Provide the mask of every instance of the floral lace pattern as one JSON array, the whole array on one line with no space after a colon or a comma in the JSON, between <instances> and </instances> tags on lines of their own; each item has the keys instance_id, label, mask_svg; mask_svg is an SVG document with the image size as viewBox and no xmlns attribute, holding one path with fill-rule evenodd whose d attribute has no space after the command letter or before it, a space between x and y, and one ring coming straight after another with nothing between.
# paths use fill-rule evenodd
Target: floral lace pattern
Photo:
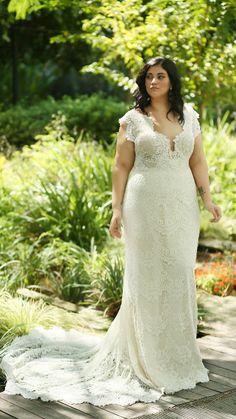
<instances>
[{"instance_id":1,"label":"floral lace pattern","mask_svg":"<svg viewBox=\"0 0 236 419\"><path fill-rule=\"evenodd\" d=\"M194 138L202 131L198 120L199 114L193 109L191 105L186 103L184 106L184 116L185 120L182 131L178 134L175 137L172 141L174 144L174 150L172 150L170 143L172 142L162 133L155 131L152 119L148 116L135 109L129 110L124 116L119 119L121 125L124 121L126 125L126 139L135 143L135 148L136 156L134 168L154 168L159 167L162 165L173 165L177 159L177 165L186 165L193 151L194 145Z\"/></svg>"},{"instance_id":2,"label":"floral lace pattern","mask_svg":"<svg viewBox=\"0 0 236 419\"><path fill-rule=\"evenodd\" d=\"M203 365L196 338L197 328L197 308L194 272L199 232L200 216L195 183L188 162L194 147L194 139L200 131L197 112L189 105L185 103L184 112L185 120L182 131L174 138L175 148L171 149L169 140L165 135L155 132L150 118L133 109L127 112L119 121L126 123L126 138L135 144L135 161L127 182L122 205L122 211L125 254L125 267L122 302L119 312L104 336L94 336L80 333L74 330L65 331L57 327L47 330L36 327L30 334L15 339L9 347L5 349L1 365L7 376L6 394L21 394L27 398L40 398L44 400L58 400L74 403L88 402L98 406L102 406L113 403L123 405L133 404L137 401L149 402L156 401L164 394L171 394L183 389L191 389L199 382L209 382L208 369Z\"/></svg>"}]
</instances>

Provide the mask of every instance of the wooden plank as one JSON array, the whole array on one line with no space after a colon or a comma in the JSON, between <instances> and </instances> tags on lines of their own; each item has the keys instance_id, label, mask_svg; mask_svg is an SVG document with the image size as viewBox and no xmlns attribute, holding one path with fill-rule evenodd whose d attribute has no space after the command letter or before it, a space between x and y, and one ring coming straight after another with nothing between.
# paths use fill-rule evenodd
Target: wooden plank
<instances>
[{"instance_id":1,"label":"wooden plank","mask_svg":"<svg viewBox=\"0 0 236 419\"><path fill-rule=\"evenodd\" d=\"M220 393L219 392L219 391L209 389L205 387L203 387L198 384L197 384L195 388L190 391L193 391L198 394L203 396L204 397L212 396Z\"/></svg>"},{"instance_id":2,"label":"wooden plank","mask_svg":"<svg viewBox=\"0 0 236 419\"><path fill-rule=\"evenodd\" d=\"M214 348L210 348L208 345L200 344L199 347L200 351L204 356L205 358L206 356L210 359L212 359L216 358L217 360L224 361L230 361L235 368L236 371L236 359L235 354L232 354L221 351L218 351L218 350Z\"/></svg>"},{"instance_id":3,"label":"wooden plank","mask_svg":"<svg viewBox=\"0 0 236 419\"><path fill-rule=\"evenodd\" d=\"M223 339L218 337L218 339L212 339L212 337L205 337L203 338L202 338L199 344L200 349L202 348L200 347L208 348L212 349L218 352L222 352L226 354L232 355L235 359L236 357L236 341L233 346L231 340L231 346L227 345L227 343L223 341ZM235 347L231 347L234 346L235 344Z\"/></svg>"},{"instance_id":4,"label":"wooden plank","mask_svg":"<svg viewBox=\"0 0 236 419\"><path fill-rule=\"evenodd\" d=\"M137 417L137 415L150 415L155 414L164 409L158 408L157 406L153 406L152 403L143 403L139 402L134 404L135 408L130 410L130 406L121 406L124 407L123 411L119 410L118 409L119 414L121 414L123 418L127 419ZM116 412L117 414L117 410L118 405L111 405L111 407L107 406L103 407L108 409L106 409L108 413L109 414Z\"/></svg>"},{"instance_id":5,"label":"wooden plank","mask_svg":"<svg viewBox=\"0 0 236 419\"><path fill-rule=\"evenodd\" d=\"M1 398L0 403L0 407L4 412L9 414L18 419L37 419L42 418L42 416L36 415L31 412L27 410L23 409L15 404Z\"/></svg>"},{"instance_id":6,"label":"wooden plank","mask_svg":"<svg viewBox=\"0 0 236 419\"><path fill-rule=\"evenodd\" d=\"M225 384L230 387L233 388L235 388L236 386L236 379L228 378L230 377L225 377L221 375L211 372L209 373L209 377L211 381L212 382L216 382L220 383Z\"/></svg>"},{"instance_id":7,"label":"wooden plank","mask_svg":"<svg viewBox=\"0 0 236 419\"><path fill-rule=\"evenodd\" d=\"M150 407L154 407L156 410L156 412L160 412L161 411L172 407L176 405L165 400L163 400L163 396L161 396L161 397L158 401L149 403L148 404ZM144 406L147 405L147 404L140 402L136 402L136 403L130 406L128 406L131 411L133 415L139 413L139 414L141 413ZM131 417L133 417L132 415Z\"/></svg>"},{"instance_id":8,"label":"wooden plank","mask_svg":"<svg viewBox=\"0 0 236 419\"><path fill-rule=\"evenodd\" d=\"M236 405L236 390L234 391L231 390L225 393L219 393L215 397L215 395L203 398L202 400L198 400L184 404L179 405L172 408L164 411L152 417L155 419L170 419L168 418L182 419L235 419ZM152 416L137 416L141 419L151 419Z\"/></svg>"},{"instance_id":9,"label":"wooden plank","mask_svg":"<svg viewBox=\"0 0 236 419\"><path fill-rule=\"evenodd\" d=\"M114 404L111 404L100 407L103 411L109 412L108 413L117 415L120 417L124 418L128 418L132 417L132 410L130 410L130 405L122 406L123 405Z\"/></svg>"},{"instance_id":10,"label":"wooden plank","mask_svg":"<svg viewBox=\"0 0 236 419\"><path fill-rule=\"evenodd\" d=\"M218 343L225 346L225 348L230 348L235 349L236 347L236 337L232 337L213 335L206 335L198 339L198 343L200 343L206 341Z\"/></svg>"},{"instance_id":11,"label":"wooden plank","mask_svg":"<svg viewBox=\"0 0 236 419\"><path fill-rule=\"evenodd\" d=\"M144 415L135 416L134 419L168 419L183 419L183 417L176 413L171 411L164 411L159 413L154 416L155 415L142 416Z\"/></svg>"},{"instance_id":12,"label":"wooden plank","mask_svg":"<svg viewBox=\"0 0 236 419\"><path fill-rule=\"evenodd\" d=\"M200 349L202 356L204 361L206 361L211 364L221 367L236 373L236 363L235 359L236 358L231 355L220 352L218 352L212 349L207 349L202 346Z\"/></svg>"},{"instance_id":13,"label":"wooden plank","mask_svg":"<svg viewBox=\"0 0 236 419\"><path fill-rule=\"evenodd\" d=\"M31 412L37 415L38 414L41 418L48 419L63 419L66 417L70 419L77 419L79 414L78 410L71 408L73 407L67 406L67 407L56 402L45 402L41 400L36 399L32 400L31 399L27 399L19 395L9 395L2 393L0 395L1 399L3 399L18 406ZM80 411L81 417L93 417L91 416L85 415L83 411Z\"/></svg>"},{"instance_id":14,"label":"wooden plank","mask_svg":"<svg viewBox=\"0 0 236 419\"><path fill-rule=\"evenodd\" d=\"M91 417L94 417L100 419L117 419L123 418L125 417L118 413L109 412L111 411L105 409L106 406L103 407L95 406L89 403L75 404L71 404L63 402L59 402L61 403L74 408L81 412L83 411L85 414L92 415Z\"/></svg>"},{"instance_id":15,"label":"wooden plank","mask_svg":"<svg viewBox=\"0 0 236 419\"><path fill-rule=\"evenodd\" d=\"M91 418L99 418L101 407L93 405L89 403L87 403L69 404L70 403L60 401L56 403L62 405L69 407L76 410L74 411L77 412L79 411L84 413L90 415ZM113 419L118 419L116 415L116 418ZM114 418L110 418L112 419Z\"/></svg>"},{"instance_id":16,"label":"wooden plank","mask_svg":"<svg viewBox=\"0 0 236 419\"><path fill-rule=\"evenodd\" d=\"M218 392L224 392L231 389L232 387L229 386L215 381L210 381L206 383L200 383L199 386L205 388L211 389L212 390L216 390Z\"/></svg>"},{"instance_id":17,"label":"wooden plank","mask_svg":"<svg viewBox=\"0 0 236 419\"><path fill-rule=\"evenodd\" d=\"M163 416L158 417L158 419L183 419L183 416L178 414L179 413L173 412L169 412L167 413L163 413Z\"/></svg>"},{"instance_id":18,"label":"wooden plank","mask_svg":"<svg viewBox=\"0 0 236 419\"><path fill-rule=\"evenodd\" d=\"M122 418L126 418L126 419L135 417L134 416L134 414L152 414L157 413L163 410L171 407L175 405L160 399L155 402L143 403L145 402L137 402L131 405L123 406L115 404L105 405L107 406L102 407L102 409L114 414L120 415Z\"/></svg>"},{"instance_id":19,"label":"wooden plank","mask_svg":"<svg viewBox=\"0 0 236 419\"><path fill-rule=\"evenodd\" d=\"M206 399L203 401L197 402L192 405L191 404L184 406L179 406L173 411L179 414L186 418L198 418L211 419L215 418L224 419L235 419L236 405L236 392L229 391L219 395L215 397L209 397L210 400Z\"/></svg>"},{"instance_id":20,"label":"wooden plank","mask_svg":"<svg viewBox=\"0 0 236 419\"><path fill-rule=\"evenodd\" d=\"M236 371L236 365L234 362L230 361L226 361L218 359L215 357L211 358L213 359L209 358L204 358L208 365L213 365L217 367L221 368L231 373L232 373L232 377L234 373L234 377L235 377Z\"/></svg>"},{"instance_id":21,"label":"wooden plank","mask_svg":"<svg viewBox=\"0 0 236 419\"><path fill-rule=\"evenodd\" d=\"M177 412L176 412L179 416L179 418L183 419L233 419L233 417L232 416L227 414L227 415L222 416L222 414L216 411L212 408L212 410L209 410L207 406L198 406L196 407L182 408ZM169 412L167 417L168 419L169 417Z\"/></svg>"},{"instance_id":22,"label":"wooden plank","mask_svg":"<svg viewBox=\"0 0 236 419\"><path fill-rule=\"evenodd\" d=\"M101 407L96 407L96 414L99 415L95 417L99 418L117 419L122 417L126 419L133 418L135 414L154 414L159 412L163 410L174 406L174 404L161 400L157 400L159 401L149 403L137 402L131 405L123 406L115 404L112 404ZM84 402L83 405L78 404L79 409L83 408L88 414L88 407L93 405L83 406L87 404L85 404ZM100 409L99 412L97 409ZM91 413L94 414L94 412Z\"/></svg>"},{"instance_id":23,"label":"wooden plank","mask_svg":"<svg viewBox=\"0 0 236 419\"><path fill-rule=\"evenodd\" d=\"M183 400L186 400L186 402L193 401L191 400L196 400L202 398L202 396L197 393L193 391L193 389L190 390L184 389L175 393L175 397L179 397ZM177 405L177 403L174 404Z\"/></svg>"},{"instance_id":24,"label":"wooden plank","mask_svg":"<svg viewBox=\"0 0 236 419\"><path fill-rule=\"evenodd\" d=\"M162 400L163 400L170 403L174 405L176 405L184 403L189 402L189 401L190 400L185 397L180 396L176 395L178 393L176 392L177 393L166 395L162 395ZM181 391L183 391L182 389Z\"/></svg>"},{"instance_id":25,"label":"wooden plank","mask_svg":"<svg viewBox=\"0 0 236 419\"><path fill-rule=\"evenodd\" d=\"M96 407L91 405L90 411L85 412L82 407L78 409L79 408L74 408L73 405L67 405L66 403L58 402L53 403L55 404L50 404L49 408L50 410L50 415L54 415L49 418L57 419L61 418L62 419L66 418L70 419L85 418L99 418L99 411ZM49 413L49 409L47 413L48 415ZM49 417L47 416L46 415L46 419ZM82 406L82 403L81 405L78 406Z\"/></svg>"},{"instance_id":26,"label":"wooden plank","mask_svg":"<svg viewBox=\"0 0 236 419\"><path fill-rule=\"evenodd\" d=\"M15 417L11 415L9 415L5 413L1 410L0 411L0 418L3 419L9 419L14 418L15 419Z\"/></svg>"},{"instance_id":27,"label":"wooden plank","mask_svg":"<svg viewBox=\"0 0 236 419\"><path fill-rule=\"evenodd\" d=\"M236 374L235 372L218 365L216 365L212 362L208 362L208 360L203 360L204 365L210 370L210 372L218 374L222 376L227 377L234 380L236 379Z\"/></svg>"}]
</instances>

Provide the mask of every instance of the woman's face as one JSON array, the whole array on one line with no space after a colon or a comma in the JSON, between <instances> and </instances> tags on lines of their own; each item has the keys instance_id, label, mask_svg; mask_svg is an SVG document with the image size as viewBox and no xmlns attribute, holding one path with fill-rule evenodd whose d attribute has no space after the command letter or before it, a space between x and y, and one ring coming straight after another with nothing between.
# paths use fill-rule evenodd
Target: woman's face
<instances>
[{"instance_id":1,"label":"woman's face","mask_svg":"<svg viewBox=\"0 0 236 419\"><path fill-rule=\"evenodd\" d=\"M156 64L158 65L151 66L147 72L146 75L145 80L145 84L146 90L150 97L154 98L162 96L162 97L168 95L168 92L171 86L171 83L167 72L160 64Z\"/></svg>"}]
</instances>

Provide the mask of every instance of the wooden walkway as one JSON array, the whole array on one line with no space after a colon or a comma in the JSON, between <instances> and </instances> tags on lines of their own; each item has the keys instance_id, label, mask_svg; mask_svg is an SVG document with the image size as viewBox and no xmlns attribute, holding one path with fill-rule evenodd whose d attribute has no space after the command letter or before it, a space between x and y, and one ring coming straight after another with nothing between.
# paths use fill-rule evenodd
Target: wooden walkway
<instances>
[{"instance_id":1,"label":"wooden walkway","mask_svg":"<svg viewBox=\"0 0 236 419\"><path fill-rule=\"evenodd\" d=\"M76 405L70 405L60 402L44 402L40 400L29 400L19 396L10 396L0 392L0 418L35 419L41 418L48 419L84 419L88 418L105 419L133 418L146 419L166 419L170 418L181 419L216 419L220 418L225 419L236 419L236 336L229 338L208 335L198 339L199 346L202 354L204 364L210 371L209 375L210 379L209 383L198 384L193 390L182 390L172 395L163 395L159 401L147 404L139 402L129 406L109 405L102 407L97 407L90 404L84 403Z\"/></svg>"}]
</instances>

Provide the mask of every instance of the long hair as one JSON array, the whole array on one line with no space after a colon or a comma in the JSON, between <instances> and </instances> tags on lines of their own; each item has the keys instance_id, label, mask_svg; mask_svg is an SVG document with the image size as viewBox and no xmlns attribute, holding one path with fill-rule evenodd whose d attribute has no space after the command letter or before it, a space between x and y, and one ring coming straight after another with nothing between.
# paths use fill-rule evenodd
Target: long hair
<instances>
[{"instance_id":1,"label":"long hair","mask_svg":"<svg viewBox=\"0 0 236 419\"><path fill-rule=\"evenodd\" d=\"M151 99L146 90L145 84L146 74L150 67L159 64L165 69L168 74L170 80L172 85L172 90L169 89L168 96L170 107L167 113L167 120L168 118L168 113L172 112L177 115L180 123L184 122L184 115L183 110L184 102L181 93L181 80L175 62L168 58L164 57L155 57L146 62L146 63L140 71L136 79L138 87L134 93L136 104L132 107L141 109L143 113L147 114L144 108L150 104Z\"/></svg>"}]
</instances>

